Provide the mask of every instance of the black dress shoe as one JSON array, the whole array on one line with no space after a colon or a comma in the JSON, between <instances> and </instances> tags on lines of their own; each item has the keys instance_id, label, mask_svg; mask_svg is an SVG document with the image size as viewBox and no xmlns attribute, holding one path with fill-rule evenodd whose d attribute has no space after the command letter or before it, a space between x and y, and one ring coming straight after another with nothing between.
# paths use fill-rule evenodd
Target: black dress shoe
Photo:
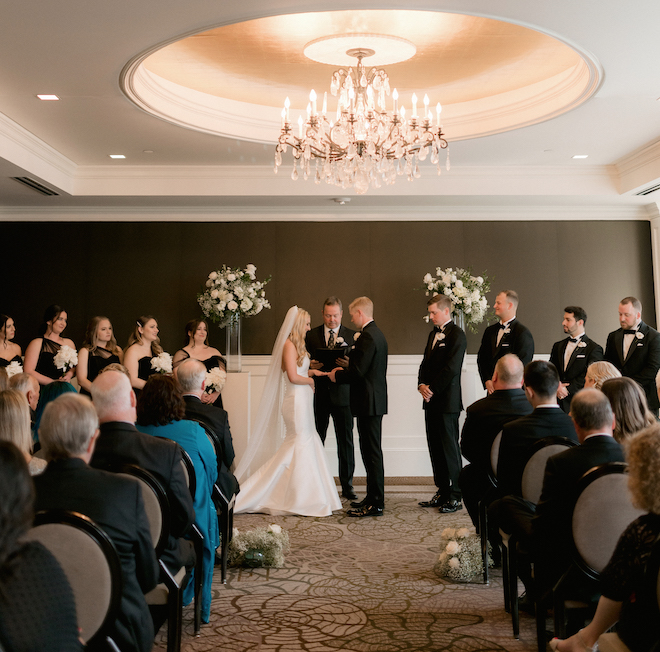
<instances>
[{"instance_id":1,"label":"black dress shoe","mask_svg":"<svg viewBox=\"0 0 660 652\"><path fill-rule=\"evenodd\" d=\"M348 500L355 500L357 499L357 495L352 488L342 490L342 497L346 498Z\"/></svg>"},{"instance_id":2,"label":"black dress shoe","mask_svg":"<svg viewBox=\"0 0 660 652\"><path fill-rule=\"evenodd\" d=\"M371 505L362 506L364 507L349 510L346 512L347 516L352 517L360 518L364 517L377 516L383 516L383 508L379 508Z\"/></svg>"},{"instance_id":3,"label":"black dress shoe","mask_svg":"<svg viewBox=\"0 0 660 652\"><path fill-rule=\"evenodd\" d=\"M462 502L455 500L450 500L445 503L439 507L439 513L453 513L462 509L463 507Z\"/></svg>"},{"instance_id":4,"label":"black dress shoe","mask_svg":"<svg viewBox=\"0 0 660 652\"><path fill-rule=\"evenodd\" d=\"M357 508L361 508L365 506L367 503L367 499L366 497L360 501L353 501L350 503L351 507Z\"/></svg>"},{"instance_id":5,"label":"black dress shoe","mask_svg":"<svg viewBox=\"0 0 660 652\"><path fill-rule=\"evenodd\" d=\"M422 501L418 503L419 506L424 507L438 507L442 505L447 502L447 498L442 495L439 490L429 501Z\"/></svg>"}]
</instances>

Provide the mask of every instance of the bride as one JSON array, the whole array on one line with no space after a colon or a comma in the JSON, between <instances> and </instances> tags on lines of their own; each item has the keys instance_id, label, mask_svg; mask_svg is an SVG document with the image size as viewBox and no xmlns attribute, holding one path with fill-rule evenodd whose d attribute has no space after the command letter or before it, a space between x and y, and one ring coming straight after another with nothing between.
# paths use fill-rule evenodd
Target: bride
<instances>
[{"instance_id":1,"label":"bride","mask_svg":"<svg viewBox=\"0 0 660 652\"><path fill-rule=\"evenodd\" d=\"M295 305L288 311L275 343L263 393L249 447L236 468L235 474L242 487L236 499L234 513L256 512L280 515L327 516L342 507L333 478L328 470L323 447L314 425L313 402L313 380L309 375L326 375L316 370L309 371L310 360L305 345L305 334L310 328L310 315ZM280 416L284 419L286 434L278 449ZM257 469L247 478L250 468Z\"/></svg>"}]
</instances>

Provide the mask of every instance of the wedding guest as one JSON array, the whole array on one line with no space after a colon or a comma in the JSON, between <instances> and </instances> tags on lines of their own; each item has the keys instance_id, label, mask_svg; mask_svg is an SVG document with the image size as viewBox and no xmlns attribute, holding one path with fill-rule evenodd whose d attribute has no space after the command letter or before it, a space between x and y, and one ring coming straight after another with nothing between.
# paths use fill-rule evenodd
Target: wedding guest
<instances>
[{"instance_id":1,"label":"wedding guest","mask_svg":"<svg viewBox=\"0 0 660 652\"><path fill-rule=\"evenodd\" d=\"M33 445L30 416L30 409L26 397L20 392L13 388L0 392L0 440L12 442L23 454L28 465L30 474L35 475L42 473L46 466L45 460L33 457L32 453Z\"/></svg>"},{"instance_id":2,"label":"wedding guest","mask_svg":"<svg viewBox=\"0 0 660 652\"><path fill-rule=\"evenodd\" d=\"M54 652L82 651L83 647L79 639L75 600L65 574L53 555L39 542L22 540L34 519L34 490L23 455L12 443L0 440L0 560L0 641L7 652L33 652L39 650Z\"/></svg>"},{"instance_id":3,"label":"wedding guest","mask_svg":"<svg viewBox=\"0 0 660 652\"><path fill-rule=\"evenodd\" d=\"M123 586L119 611L115 622L110 625L110 635L119 649L137 652L148 652L153 648L154 631L150 613L144 595L156 586L159 571L139 483L135 479L93 468L89 466L98 434L98 417L91 402L87 397L74 393L62 395L48 404L44 412L40 434L48 465L45 471L34 479L36 491L36 509L63 509L78 512L92 519L112 540L118 552L122 568Z\"/></svg>"},{"instance_id":4,"label":"wedding guest","mask_svg":"<svg viewBox=\"0 0 660 652\"><path fill-rule=\"evenodd\" d=\"M31 427L34 433L34 425L36 417L36 411L40 395L40 386L36 378L24 372L14 375L9 381L9 387L22 393L26 397L30 409Z\"/></svg>"},{"instance_id":5,"label":"wedding guest","mask_svg":"<svg viewBox=\"0 0 660 652\"><path fill-rule=\"evenodd\" d=\"M0 313L0 367L5 367L14 361L22 365L21 347L12 341L15 334L15 329L14 320L10 317Z\"/></svg>"},{"instance_id":6,"label":"wedding guest","mask_svg":"<svg viewBox=\"0 0 660 652\"><path fill-rule=\"evenodd\" d=\"M605 361L599 361L590 364L587 370L585 378L585 388L601 389L603 383L610 378L621 378L621 373L612 363Z\"/></svg>"},{"instance_id":7,"label":"wedding guest","mask_svg":"<svg viewBox=\"0 0 660 652\"><path fill-rule=\"evenodd\" d=\"M642 320L642 304L637 298L629 296L621 300L618 308L620 328L608 335L605 353L605 359L615 365L621 372L622 376L632 378L641 386L646 395L649 408L657 417L660 406L660 400L656 391L655 378L660 368L660 334Z\"/></svg>"},{"instance_id":8,"label":"wedding guest","mask_svg":"<svg viewBox=\"0 0 660 652\"><path fill-rule=\"evenodd\" d=\"M79 361L76 370L76 375L81 393L90 396L91 384L101 370L109 364L122 362L123 354L115 339L111 323L105 316L95 316L88 324L84 341L79 353Z\"/></svg>"},{"instance_id":9,"label":"wedding guest","mask_svg":"<svg viewBox=\"0 0 660 652\"><path fill-rule=\"evenodd\" d=\"M185 360L192 358L200 361L204 364L207 371L218 368L226 372L226 362L221 353L216 348L209 346L207 322L200 319L195 319L188 322L185 327L184 347L175 353L173 359L173 366L175 370ZM215 403L218 407L222 408L221 388L211 393L206 392L200 399L205 403Z\"/></svg>"},{"instance_id":10,"label":"wedding guest","mask_svg":"<svg viewBox=\"0 0 660 652\"><path fill-rule=\"evenodd\" d=\"M500 322L487 327L484 332L477 359L479 373L483 384L488 393L493 393L492 378L496 361L506 354L512 353L518 356L525 366L532 361L534 353L534 343L532 335L528 328L517 320L516 313L519 301L518 294L512 290L504 290L497 295L494 305L494 311Z\"/></svg>"},{"instance_id":11,"label":"wedding guest","mask_svg":"<svg viewBox=\"0 0 660 652\"><path fill-rule=\"evenodd\" d=\"M557 395L560 406L567 414L570 410L570 404L573 396L584 387L587 369L592 363L603 360L603 348L587 336L585 330L587 315L585 310L578 306L567 306L564 310L562 325L564 332L568 337L554 344L550 357L550 361L557 368L560 378L560 383Z\"/></svg>"},{"instance_id":12,"label":"wedding guest","mask_svg":"<svg viewBox=\"0 0 660 652\"><path fill-rule=\"evenodd\" d=\"M75 345L71 339L62 337L62 333L67 326L67 313L60 305L53 304L47 308L44 314L43 322L39 329L40 337L31 341L26 349L24 371L34 376L41 385L47 385L58 379L69 383L75 374L75 367L70 368L65 372L56 366L54 359L62 347L66 346L75 351Z\"/></svg>"},{"instance_id":13,"label":"wedding guest","mask_svg":"<svg viewBox=\"0 0 660 652\"><path fill-rule=\"evenodd\" d=\"M132 387L138 391L144 387L146 380L157 371L151 367L151 359L163 352L158 335L159 331L156 319L149 315L138 317L134 329L129 338L127 346L124 352L124 364L129 371Z\"/></svg>"},{"instance_id":14,"label":"wedding guest","mask_svg":"<svg viewBox=\"0 0 660 652\"><path fill-rule=\"evenodd\" d=\"M606 380L602 385L601 390L607 397L612 407L615 418L615 424L613 435L616 441L622 444L627 440L633 437L640 431L656 422L655 418L648 408L645 394L639 385L634 380L624 377Z\"/></svg>"},{"instance_id":15,"label":"wedding guest","mask_svg":"<svg viewBox=\"0 0 660 652\"><path fill-rule=\"evenodd\" d=\"M196 483L196 491L194 499L195 522L204 537L202 621L209 623L215 550L219 544L219 533L217 515L211 499L213 486L217 478L217 462L214 448L199 424L185 419L185 403L178 383L173 377L161 374L149 376L138 399L137 410L137 424L140 431L148 434L173 440L181 446L190 456L195 467ZM184 592L184 604L189 603L193 599L194 583L190 581Z\"/></svg>"},{"instance_id":16,"label":"wedding guest","mask_svg":"<svg viewBox=\"0 0 660 652\"><path fill-rule=\"evenodd\" d=\"M438 507L440 513L452 513L462 509L459 475L462 468L462 461L459 445L459 415L463 408L461 389L461 370L467 346L467 340L464 331L452 321L452 302L446 295L440 294L430 298L427 303L427 309L434 328L429 334L418 376L418 392L422 394L427 440L437 492L431 499L418 504L423 507Z\"/></svg>"},{"instance_id":17,"label":"wedding guest","mask_svg":"<svg viewBox=\"0 0 660 652\"><path fill-rule=\"evenodd\" d=\"M601 575L601 597L594 617L590 624L569 639L562 641L555 639L551 642L552 649L562 652L583 652L592 648L600 635L617 623L616 633L626 647L633 652L645 652L654 648L660 638L660 630L657 620L651 614L657 613L657 599L655 590L650 604L645 592L640 590L644 584L645 566L660 534L660 424L656 423L640 432L637 436L627 442L626 455L628 466L628 485L634 506L648 512L632 522L622 534L611 559Z\"/></svg>"},{"instance_id":18,"label":"wedding guest","mask_svg":"<svg viewBox=\"0 0 660 652\"><path fill-rule=\"evenodd\" d=\"M35 441L38 441L38 434L41 421L46 406L61 395L66 393L77 392L74 386L67 382L61 381L55 381L45 386L40 391L37 407L35 411L34 422L34 429Z\"/></svg>"}]
</instances>

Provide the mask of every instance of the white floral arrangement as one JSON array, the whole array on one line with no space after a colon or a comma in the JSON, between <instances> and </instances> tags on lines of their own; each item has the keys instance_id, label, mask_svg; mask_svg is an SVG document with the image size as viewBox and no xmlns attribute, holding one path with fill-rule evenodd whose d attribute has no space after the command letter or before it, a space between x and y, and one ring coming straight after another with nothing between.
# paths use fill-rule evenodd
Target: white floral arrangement
<instances>
[{"instance_id":1,"label":"white floral arrangement","mask_svg":"<svg viewBox=\"0 0 660 652\"><path fill-rule=\"evenodd\" d=\"M490 289L490 279L486 276L473 276L470 269L456 268L441 269L439 266L436 270L436 278L429 273L424 276L422 288L427 296L438 294L443 294L449 297L452 301L454 312L462 312L465 320L465 325L471 332L476 332L479 324L483 322L487 315L489 306L485 295ZM423 318L428 322L430 317L427 315Z\"/></svg>"},{"instance_id":2,"label":"white floral arrangement","mask_svg":"<svg viewBox=\"0 0 660 652\"><path fill-rule=\"evenodd\" d=\"M206 282L206 289L198 295L198 302L205 316L221 328L239 317L250 317L271 306L265 296L264 286L270 281L271 276L261 282L256 280L256 267L249 263L245 269L235 268L230 268L225 265L219 270L210 273Z\"/></svg>"},{"instance_id":3,"label":"white floral arrangement","mask_svg":"<svg viewBox=\"0 0 660 652\"><path fill-rule=\"evenodd\" d=\"M62 345L54 357L54 363L55 367L63 372L63 375L78 364L78 355L76 350L67 345Z\"/></svg>"},{"instance_id":4,"label":"white floral arrangement","mask_svg":"<svg viewBox=\"0 0 660 652\"><path fill-rule=\"evenodd\" d=\"M216 392L221 392L224 387L227 377L227 372L218 366L208 371L206 375L205 386L205 391L210 394Z\"/></svg>"},{"instance_id":5,"label":"white floral arrangement","mask_svg":"<svg viewBox=\"0 0 660 652\"><path fill-rule=\"evenodd\" d=\"M436 567L436 572L443 577L454 581L467 582L471 581L474 577L483 573L483 567L481 551L481 541L479 536L471 533L467 528L445 528L441 534L441 552ZM493 563L489 555L488 562L490 567Z\"/></svg>"},{"instance_id":6,"label":"white floral arrangement","mask_svg":"<svg viewBox=\"0 0 660 652\"><path fill-rule=\"evenodd\" d=\"M290 546L288 533L278 525L272 524L267 527L259 527L249 531L241 532L237 529L233 528L233 537L229 544L228 553L228 563L233 566L266 567L273 567L280 568L284 566L285 560L284 553L288 551Z\"/></svg>"},{"instance_id":7,"label":"white floral arrangement","mask_svg":"<svg viewBox=\"0 0 660 652\"><path fill-rule=\"evenodd\" d=\"M23 366L17 361L13 361L7 366L5 368L8 378L10 378L15 375L23 372Z\"/></svg>"},{"instance_id":8,"label":"white floral arrangement","mask_svg":"<svg viewBox=\"0 0 660 652\"><path fill-rule=\"evenodd\" d=\"M151 362L151 368L155 370L158 373L164 374L168 374L172 373L172 356L168 353L163 351L159 355L152 358L150 362Z\"/></svg>"}]
</instances>

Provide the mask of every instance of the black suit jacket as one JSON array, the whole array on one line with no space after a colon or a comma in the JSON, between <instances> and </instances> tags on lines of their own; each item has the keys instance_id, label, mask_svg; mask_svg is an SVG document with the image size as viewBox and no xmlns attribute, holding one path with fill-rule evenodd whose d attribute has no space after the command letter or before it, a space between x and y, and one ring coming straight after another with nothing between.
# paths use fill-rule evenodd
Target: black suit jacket
<instances>
[{"instance_id":1,"label":"black suit jacket","mask_svg":"<svg viewBox=\"0 0 660 652\"><path fill-rule=\"evenodd\" d=\"M151 538L140 487L137 480L89 467L82 459L52 460L41 475L33 477L36 490L35 510L54 509L64 509L78 512L92 519L111 538L117 549L121 563L124 583L120 612L110 634L123 652L147 652L152 649L154 636L152 620L143 594L154 588L158 580L159 570Z\"/></svg>"},{"instance_id":2,"label":"black suit jacket","mask_svg":"<svg viewBox=\"0 0 660 652\"><path fill-rule=\"evenodd\" d=\"M559 408L543 407L534 409L529 415L504 424L502 438L500 446L497 471L498 491L500 496L510 495L521 496L521 482L524 468L532 453L536 442L549 436L564 437L577 443L577 437L571 418Z\"/></svg>"},{"instance_id":3,"label":"black suit jacket","mask_svg":"<svg viewBox=\"0 0 660 652\"><path fill-rule=\"evenodd\" d=\"M568 383L567 389L569 394L566 398L559 401L560 407L568 413L572 397L584 387L587 367L594 362L604 360L603 348L585 334L573 351L564 371L564 355L570 338L564 339L554 344L550 356L550 361L557 369L561 383Z\"/></svg>"},{"instance_id":4,"label":"black suit jacket","mask_svg":"<svg viewBox=\"0 0 660 652\"><path fill-rule=\"evenodd\" d=\"M216 482L223 493L228 498L239 491L239 483L229 469L235 457L232 438L230 430L227 411L212 404L205 404L195 395L184 395L185 406L186 417L203 423L217 435L221 443L222 455L217 461L218 475Z\"/></svg>"},{"instance_id":5,"label":"black suit jacket","mask_svg":"<svg viewBox=\"0 0 660 652\"><path fill-rule=\"evenodd\" d=\"M498 390L468 406L461 436L461 450L464 457L470 462L486 474L491 470L490 454L493 441L506 423L531 413L532 408L522 389L506 389Z\"/></svg>"},{"instance_id":6,"label":"black suit jacket","mask_svg":"<svg viewBox=\"0 0 660 652\"><path fill-rule=\"evenodd\" d=\"M383 415L387 413L387 383L386 378L388 358L388 346L384 335L376 325L373 320L365 326L357 339L349 355L349 368L336 373L336 379L338 383L350 383L350 406L353 415L358 417Z\"/></svg>"},{"instance_id":7,"label":"black suit jacket","mask_svg":"<svg viewBox=\"0 0 660 652\"><path fill-rule=\"evenodd\" d=\"M350 390L348 386L336 383L332 383L327 377L314 377L315 389L315 397L314 395L315 406L329 410L329 406L349 406L350 402ZM311 359L316 359L316 353L318 349L326 348L324 329L323 324L307 332L306 337L306 347L309 353ZM336 336L343 338L347 346L341 348L349 352L354 343L354 335L357 332L341 325Z\"/></svg>"},{"instance_id":8,"label":"black suit jacket","mask_svg":"<svg viewBox=\"0 0 660 652\"><path fill-rule=\"evenodd\" d=\"M484 332L477 359L479 373L483 384L492 379L495 366L500 358L509 353L517 355L525 365L532 361L534 353L534 343L532 335L528 328L514 318L508 326L509 333L505 333L497 346L497 338L499 331L499 322L488 327Z\"/></svg>"},{"instance_id":9,"label":"black suit jacket","mask_svg":"<svg viewBox=\"0 0 660 652\"><path fill-rule=\"evenodd\" d=\"M190 528L195 518L193 503L181 464L181 454L179 446L173 442L139 432L134 425L123 422L108 422L100 425L100 431L90 464L92 467L104 469L120 464L134 464L148 471L160 481L166 491L170 505L171 525L167 545L161 557L169 568L180 568L187 554L181 551L178 539L184 536Z\"/></svg>"},{"instance_id":10,"label":"black suit jacket","mask_svg":"<svg viewBox=\"0 0 660 652\"><path fill-rule=\"evenodd\" d=\"M605 359L613 364L620 370L623 376L630 377L641 385L645 392L649 406L652 410L657 410L660 406L655 383L655 377L660 367L660 339L658 331L652 328L642 321L639 325L638 332L644 336L634 340L629 350L627 358L623 360L623 332L621 328L608 335L605 353Z\"/></svg>"},{"instance_id":11,"label":"black suit jacket","mask_svg":"<svg viewBox=\"0 0 660 652\"><path fill-rule=\"evenodd\" d=\"M433 344L437 332L433 329L429 334L423 359L418 372L418 385L423 384L428 385L433 393L430 402L423 401L423 409L432 409L448 413L459 413L463 408L461 390L461 370L467 346L466 336L462 329L453 322L449 322L444 328L443 336L433 348Z\"/></svg>"}]
</instances>

